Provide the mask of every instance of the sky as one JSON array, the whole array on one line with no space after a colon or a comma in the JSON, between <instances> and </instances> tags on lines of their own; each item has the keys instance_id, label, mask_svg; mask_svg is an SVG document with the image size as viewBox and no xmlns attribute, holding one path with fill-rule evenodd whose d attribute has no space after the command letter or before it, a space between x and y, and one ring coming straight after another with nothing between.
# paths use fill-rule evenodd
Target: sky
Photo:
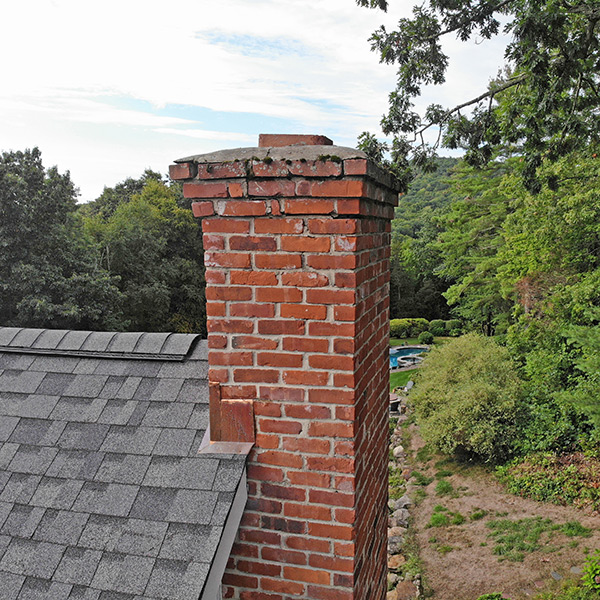
<instances>
[{"instance_id":1,"label":"sky","mask_svg":"<svg viewBox=\"0 0 600 600\"><path fill-rule=\"evenodd\" d=\"M354 0L111 0L92 2L81 0L30 0L3 4L0 23L0 53L4 57L0 90L0 152L40 147L45 167L56 165L61 173L69 170L83 202L97 198L104 188L130 177L139 177L147 167L165 173L174 159L221 149L257 146L259 133L302 133L327 135L338 145L355 147L357 136L366 129L384 140L379 124L396 79L394 66L380 64L367 39L382 23L391 30L401 16L409 16L412 2L391 0L388 13L357 7ZM421 104L436 102L451 106L482 92L503 63L504 40L464 45L450 38L445 48L452 58L446 85L424 92Z\"/></svg>"}]
</instances>

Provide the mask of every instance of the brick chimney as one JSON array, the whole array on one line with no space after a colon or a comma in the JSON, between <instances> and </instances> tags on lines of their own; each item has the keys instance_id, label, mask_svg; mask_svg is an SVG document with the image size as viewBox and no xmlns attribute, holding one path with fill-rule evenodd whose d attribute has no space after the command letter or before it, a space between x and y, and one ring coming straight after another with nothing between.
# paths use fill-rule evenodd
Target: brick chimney
<instances>
[{"instance_id":1,"label":"brick chimney","mask_svg":"<svg viewBox=\"0 0 600 600\"><path fill-rule=\"evenodd\" d=\"M255 441L248 463L249 499L223 582L223 598L281 600L295 597L319 600L383 600L386 594L387 450L389 379L388 364L390 224L398 196L395 181L357 150L335 146L324 136L261 135L259 147L223 151L181 159L170 167L171 177L183 181L184 196L193 199L193 215L202 219L206 272L212 443Z\"/></svg>"}]
</instances>

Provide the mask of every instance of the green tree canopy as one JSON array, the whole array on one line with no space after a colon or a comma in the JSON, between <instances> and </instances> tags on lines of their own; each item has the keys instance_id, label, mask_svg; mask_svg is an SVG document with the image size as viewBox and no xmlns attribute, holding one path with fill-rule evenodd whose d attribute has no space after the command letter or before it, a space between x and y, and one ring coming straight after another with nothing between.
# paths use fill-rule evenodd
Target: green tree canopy
<instances>
[{"instance_id":1,"label":"green tree canopy","mask_svg":"<svg viewBox=\"0 0 600 600\"><path fill-rule=\"evenodd\" d=\"M491 160L499 147L506 145L520 147L525 159L522 175L526 188L537 193L544 182L538 171L544 158L555 159L599 139L600 130L598 112L600 105L600 5L597 0L427 0L413 8L413 18L401 18L394 32L382 27L371 36L372 48L379 53L382 62L397 65L397 86L389 95L389 110L382 120L384 134L394 136L391 167L406 184L411 178L409 157L416 166L428 166L440 145L467 150L465 157L470 165L481 166ZM500 74L490 74L495 80L475 98L467 98L457 106L430 105L422 114L415 109L415 100L426 85L444 83L449 60L442 47L445 36L455 36L464 43L471 38L489 39L502 31L511 36L505 54L505 71ZM359 5L386 10L388 2L384 0L356 0ZM434 143L425 141L424 133L431 128L440 132ZM557 182L548 178L546 182L552 188ZM496 102L501 95L509 99L505 102Z\"/></svg>"}]
</instances>

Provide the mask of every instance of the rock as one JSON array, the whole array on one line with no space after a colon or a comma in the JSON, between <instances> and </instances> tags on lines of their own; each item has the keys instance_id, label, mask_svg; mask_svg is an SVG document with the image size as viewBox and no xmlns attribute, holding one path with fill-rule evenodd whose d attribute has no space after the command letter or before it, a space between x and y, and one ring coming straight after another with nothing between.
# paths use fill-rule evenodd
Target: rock
<instances>
[{"instance_id":1,"label":"rock","mask_svg":"<svg viewBox=\"0 0 600 600\"><path fill-rule=\"evenodd\" d=\"M401 498L394 501L394 507L392 507L396 510L400 509L409 508L413 504L409 497L405 495L401 497Z\"/></svg>"},{"instance_id":2,"label":"rock","mask_svg":"<svg viewBox=\"0 0 600 600\"><path fill-rule=\"evenodd\" d=\"M393 587L400 581L400 577L397 574L393 573L388 573L387 577L388 587Z\"/></svg>"},{"instance_id":3,"label":"rock","mask_svg":"<svg viewBox=\"0 0 600 600\"><path fill-rule=\"evenodd\" d=\"M394 591L396 593L392 600L411 600L419 596L419 589L413 582L409 581L401 581L396 587Z\"/></svg>"},{"instance_id":4,"label":"rock","mask_svg":"<svg viewBox=\"0 0 600 600\"><path fill-rule=\"evenodd\" d=\"M396 597L395 590L393 590L387 592L386 600L396 600Z\"/></svg>"},{"instance_id":5,"label":"rock","mask_svg":"<svg viewBox=\"0 0 600 600\"><path fill-rule=\"evenodd\" d=\"M404 447L401 445L397 446L393 449L393 454L394 458L400 458L404 453Z\"/></svg>"},{"instance_id":6,"label":"rock","mask_svg":"<svg viewBox=\"0 0 600 600\"><path fill-rule=\"evenodd\" d=\"M400 554L389 556L388 563L388 569L392 570L396 570L406 563L406 560L404 556Z\"/></svg>"},{"instance_id":7,"label":"rock","mask_svg":"<svg viewBox=\"0 0 600 600\"><path fill-rule=\"evenodd\" d=\"M403 545L405 539L401 536L394 536L388 538L388 546L387 550L389 555L393 555L398 554L401 552Z\"/></svg>"},{"instance_id":8,"label":"rock","mask_svg":"<svg viewBox=\"0 0 600 600\"><path fill-rule=\"evenodd\" d=\"M577 566L573 566L572 568L571 566L570 572L577 575L581 575L583 572L582 568Z\"/></svg>"},{"instance_id":9,"label":"rock","mask_svg":"<svg viewBox=\"0 0 600 600\"><path fill-rule=\"evenodd\" d=\"M395 511L391 516L392 526L395 527L408 527L408 523L410 515L408 509L402 508Z\"/></svg>"}]
</instances>

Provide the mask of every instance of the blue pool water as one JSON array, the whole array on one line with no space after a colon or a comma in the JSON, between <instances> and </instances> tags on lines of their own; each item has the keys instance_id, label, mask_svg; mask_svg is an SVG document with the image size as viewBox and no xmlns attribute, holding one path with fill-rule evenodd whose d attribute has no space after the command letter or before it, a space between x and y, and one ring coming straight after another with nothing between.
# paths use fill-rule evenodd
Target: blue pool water
<instances>
[{"instance_id":1,"label":"blue pool water","mask_svg":"<svg viewBox=\"0 0 600 600\"><path fill-rule=\"evenodd\" d=\"M425 348L411 347L396 347L391 349L389 358L390 362L390 368L394 368L398 367L398 358L403 357L421 354L427 350Z\"/></svg>"}]
</instances>

